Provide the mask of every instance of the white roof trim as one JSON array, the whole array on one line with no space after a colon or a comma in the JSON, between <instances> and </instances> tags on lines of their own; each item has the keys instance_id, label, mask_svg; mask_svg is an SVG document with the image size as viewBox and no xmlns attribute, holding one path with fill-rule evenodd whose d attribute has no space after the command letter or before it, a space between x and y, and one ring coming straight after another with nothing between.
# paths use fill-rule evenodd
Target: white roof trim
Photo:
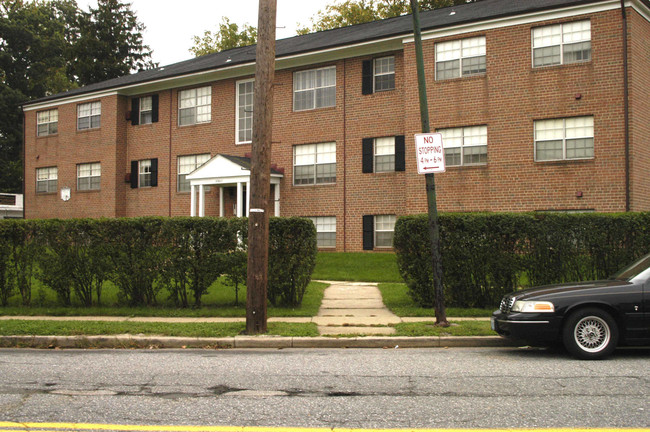
<instances>
[{"instance_id":1,"label":"white roof trim","mask_svg":"<svg viewBox=\"0 0 650 432\"><path fill-rule=\"evenodd\" d=\"M106 91L91 93L59 99L31 105L27 106L23 106L23 111L31 111L51 108L59 106L64 104L71 103L77 103L86 101L99 99L99 98L117 95L118 93L115 89L111 89Z\"/></svg>"}]
</instances>

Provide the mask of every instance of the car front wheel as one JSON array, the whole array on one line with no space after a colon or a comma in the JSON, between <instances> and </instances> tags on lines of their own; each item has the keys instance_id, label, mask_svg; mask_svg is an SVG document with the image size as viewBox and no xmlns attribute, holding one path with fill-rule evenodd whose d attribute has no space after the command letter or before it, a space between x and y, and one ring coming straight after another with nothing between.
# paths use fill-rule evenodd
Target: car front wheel
<instances>
[{"instance_id":1,"label":"car front wheel","mask_svg":"<svg viewBox=\"0 0 650 432\"><path fill-rule=\"evenodd\" d=\"M563 331L563 343L567 350L573 355L581 359L599 359L610 355L615 349L618 342L618 328L616 323L612 316L604 310L596 308L585 308L572 313L566 321Z\"/></svg>"}]
</instances>

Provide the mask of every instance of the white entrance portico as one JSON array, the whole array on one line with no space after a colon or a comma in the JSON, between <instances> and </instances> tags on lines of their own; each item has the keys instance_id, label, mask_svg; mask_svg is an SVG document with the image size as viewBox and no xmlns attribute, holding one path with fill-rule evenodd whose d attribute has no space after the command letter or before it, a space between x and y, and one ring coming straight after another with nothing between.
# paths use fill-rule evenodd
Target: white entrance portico
<instances>
[{"instance_id":1,"label":"white entrance portico","mask_svg":"<svg viewBox=\"0 0 650 432\"><path fill-rule=\"evenodd\" d=\"M190 203L191 207L190 216L205 217L205 194L207 186L219 186L219 217L225 217L224 204L224 189L228 187L236 187L236 194L235 217L248 216L250 199L250 171L251 163L250 158L218 154L188 175L186 179L190 181L191 194ZM280 216L280 181L283 176L282 172L272 169L270 182L274 190L274 216ZM198 212L197 209L197 191L198 193Z\"/></svg>"}]
</instances>

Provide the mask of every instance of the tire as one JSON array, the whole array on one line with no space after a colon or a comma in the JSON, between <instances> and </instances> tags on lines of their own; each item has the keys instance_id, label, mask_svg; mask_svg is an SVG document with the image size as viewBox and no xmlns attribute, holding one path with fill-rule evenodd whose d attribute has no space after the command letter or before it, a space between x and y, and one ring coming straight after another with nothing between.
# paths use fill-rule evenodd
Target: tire
<instances>
[{"instance_id":1,"label":"tire","mask_svg":"<svg viewBox=\"0 0 650 432\"><path fill-rule=\"evenodd\" d=\"M563 343L566 349L574 356L580 359L585 359L590 360L603 358L613 353L618 343L619 333L617 323L609 313L599 308L585 308L575 311L570 315L565 323L563 330Z\"/></svg>"}]
</instances>

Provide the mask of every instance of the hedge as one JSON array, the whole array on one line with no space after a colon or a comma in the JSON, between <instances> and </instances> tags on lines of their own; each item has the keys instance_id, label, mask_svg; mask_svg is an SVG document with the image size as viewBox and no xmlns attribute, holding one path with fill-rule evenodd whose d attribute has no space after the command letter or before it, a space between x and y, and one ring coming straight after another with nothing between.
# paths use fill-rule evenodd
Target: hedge
<instances>
[{"instance_id":1,"label":"hedge","mask_svg":"<svg viewBox=\"0 0 650 432\"><path fill-rule=\"evenodd\" d=\"M101 287L106 280L117 285L120 303L136 306L154 305L160 293L165 289L177 305L183 307L189 306L191 293L194 306L200 306L202 297L214 281L222 275L238 290L246 278L246 219L141 217L137 218L49 220L0 220L0 303L5 307L10 297L20 292L23 305L30 305L32 282L35 277L55 292L61 305L69 305L73 296L84 305L101 304ZM270 226L269 300L274 304L294 306L299 305L314 268L316 252L316 233L312 222L306 219L290 219L272 218Z\"/></svg>"},{"instance_id":2,"label":"hedge","mask_svg":"<svg viewBox=\"0 0 650 432\"><path fill-rule=\"evenodd\" d=\"M465 213L461 214L441 214L440 219L441 251L446 305L456 307L495 307L505 293L530 286L565 282L604 279L615 273L618 269L650 251L650 213L599 214L595 213L562 214L558 213L528 213L506 214ZM433 307L432 269L427 215L401 216L396 223L394 242L399 270L407 285L411 296L420 306Z\"/></svg>"}]
</instances>

